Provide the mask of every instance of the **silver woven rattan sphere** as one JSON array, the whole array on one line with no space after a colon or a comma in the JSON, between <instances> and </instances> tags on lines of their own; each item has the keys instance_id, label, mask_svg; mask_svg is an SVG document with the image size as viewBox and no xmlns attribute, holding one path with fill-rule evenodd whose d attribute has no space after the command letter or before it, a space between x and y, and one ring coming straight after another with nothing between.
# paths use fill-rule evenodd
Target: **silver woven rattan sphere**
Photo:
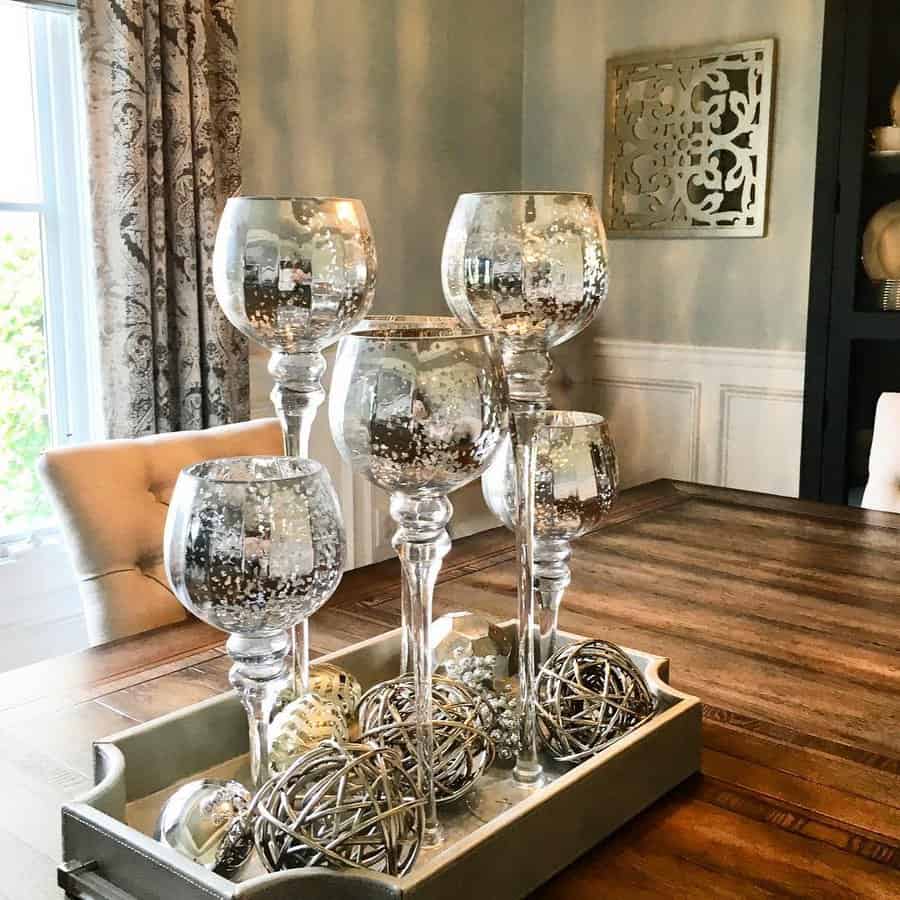
<instances>
[{"instance_id":1,"label":"silver woven rattan sphere","mask_svg":"<svg viewBox=\"0 0 900 900\"><path fill-rule=\"evenodd\" d=\"M383 725L392 725L415 719L416 712L414 679L408 674L376 684L364 693L357 708L357 714L361 733ZM472 691L460 681L441 676L432 676L433 719L438 720L444 719L469 721L479 713L479 701Z\"/></svg>"},{"instance_id":2,"label":"silver woven rattan sphere","mask_svg":"<svg viewBox=\"0 0 900 900\"><path fill-rule=\"evenodd\" d=\"M494 760L495 746L485 727L491 722L492 712L485 702L460 682L436 676L432 678L433 726L434 737L433 774L437 803L447 803L458 799L470 790ZM403 767L413 779L417 779L415 694L412 676L407 675L376 685L364 694L359 709L361 740L375 745L393 748L399 753Z\"/></svg>"},{"instance_id":3,"label":"silver woven rattan sphere","mask_svg":"<svg viewBox=\"0 0 900 900\"><path fill-rule=\"evenodd\" d=\"M410 870L417 856L424 832L424 802L413 779L401 768L396 751L366 745L325 741L295 761L284 773L267 781L253 801L254 837L258 853L269 871L317 866L337 868L364 868L392 875L402 875Z\"/></svg>"},{"instance_id":4,"label":"silver woven rattan sphere","mask_svg":"<svg viewBox=\"0 0 900 900\"><path fill-rule=\"evenodd\" d=\"M609 642L598 640L588 640L564 646L542 666L537 679L537 719L540 738L545 748L557 761L575 763L590 757L650 718L656 709L656 699L650 692L643 675L620 648Z\"/></svg>"}]
</instances>

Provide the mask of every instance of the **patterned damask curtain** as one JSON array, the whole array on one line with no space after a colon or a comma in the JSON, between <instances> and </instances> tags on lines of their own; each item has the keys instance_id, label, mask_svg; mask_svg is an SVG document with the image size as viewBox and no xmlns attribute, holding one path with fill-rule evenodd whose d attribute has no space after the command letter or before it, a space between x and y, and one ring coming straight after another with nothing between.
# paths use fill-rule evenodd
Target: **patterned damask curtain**
<instances>
[{"instance_id":1,"label":"patterned damask curtain","mask_svg":"<svg viewBox=\"0 0 900 900\"><path fill-rule=\"evenodd\" d=\"M249 410L247 343L220 312L213 290L211 264L216 228L225 199L240 187L240 128L236 38L233 28L234 0L79 0L80 30L87 107L104 409L108 437L125 437L208 426L247 419Z\"/></svg>"}]
</instances>

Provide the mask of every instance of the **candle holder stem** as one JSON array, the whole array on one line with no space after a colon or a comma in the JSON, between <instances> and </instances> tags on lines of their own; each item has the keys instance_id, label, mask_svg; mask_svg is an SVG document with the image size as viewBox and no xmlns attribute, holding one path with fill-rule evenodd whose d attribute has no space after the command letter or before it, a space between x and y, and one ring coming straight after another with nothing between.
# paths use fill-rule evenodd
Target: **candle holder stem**
<instances>
[{"instance_id":1,"label":"candle holder stem","mask_svg":"<svg viewBox=\"0 0 900 900\"><path fill-rule=\"evenodd\" d=\"M537 538L534 547L534 578L539 610L540 651L539 664L543 666L558 648L558 617L562 599L571 579L569 565L571 547L567 540L555 538Z\"/></svg>"},{"instance_id":2,"label":"candle holder stem","mask_svg":"<svg viewBox=\"0 0 900 900\"><path fill-rule=\"evenodd\" d=\"M275 382L270 396L282 427L285 456L308 458L311 431L318 409L326 396L320 380L327 366L324 355L315 347L294 353L272 352L267 369ZM296 698L308 693L309 666L309 620L304 620L292 629L291 642L292 646L291 689Z\"/></svg>"},{"instance_id":3,"label":"candle holder stem","mask_svg":"<svg viewBox=\"0 0 900 900\"><path fill-rule=\"evenodd\" d=\"M502 354L510 400L511 438L516 469L516 538L518 581L518 621L520 705L519 726L519 749L513 773L515 780L523 784L534 785L541 782L543 773L538 754L535 703L535 687L540 658L540 632L535 599L534 568L535 515L534 490L537 459L535 436L538 414L550 406L549 380L554 366L545 347L525 345L508 339L502 343Z\"/></svg>"},{"instance_id":4,"label":"candle holder stem","mask_svg":"<svg viewBox=\"0 0 900 900\"><path fill-rule=\"evenodd\" d=\"M551 357L545 348L522 345L507 339L501 343L501 354L506 376L511 412L530 412L534 413L548 409L551 405L551 397L549 383L554 367Z\"/></svg>"},{"instance_id":5,"label":"candle holder stem","mask_svg":"<svg viewBox=\"0 0 900 900\"><path fill-rule=\"evenodd\" d=\"M519 730L519 748L513 774L518 783L535 784L541 780L542 768L538 755L535 694L539 640L533 573L534 559L534 484L536 457L535 433L536 427L535 415L527 412L517 412L512 415L513 427L512 437L516 468L516 540L518 583L518 664L520 699Z\"/></svg>"},{"instance_id":6,"label":"candle holder stem","mask_svg":"<svg viewBox=\"0 0 900 900\"><path fill-rule=\"evenodd\" d=\"M401 609L401 644L400 675L409 674L412 670L412 654L411 647L414 641L414 636L412 632L409 592L405 576L401 581L400 605Z\"/></svg>"},{"instance_id":7,"label":"candle holder stem","mask_svg":"<svg viewBox=\"0 0 900 900\"><path fill-rule=\"evenodd\" d=\"M283 690L287 677L286 657L289 649L288 637L284 631L272 637L256 638L233 634L226 643L226 649L233 662L228 679L237 692L248 716L251 777L254 789L259 789L269 777L269 745L268 730L273 708L279 693Z\"/></svg>"},{"instance_id":8,"label":"candle holder stem","mask_svg":"<svg viewBox=\"0 0 900 900\"><path fill-rule=\"evenodd\" d=\"M433 775L434 741L430 634L434 588L443 560L451 545L446 526L452 514L452 506L445 496L436 495L410 496L396 491L391 498L391 514L398 526L393 539L393 545L399 556L407 586L411 652L416 701L417 753L418 760L417 771L421 789L426 801L424 846L435 847L443 842L443 834L438 820Z\"/></svg>"},{"instance_id":9,"label":"candle holder stem","mask_svg":"<svg viewBox=\"0 0 900 900\"><path fill-rule=\"evenodd\" d=\"M276 382L270 395L282 427L285 455L308 458L310 434L318 409L326 396L320 380L327 367L325 356L314 347L307 350L292 353L272 352L267 370Z\"/></svg>"}]
</instances>

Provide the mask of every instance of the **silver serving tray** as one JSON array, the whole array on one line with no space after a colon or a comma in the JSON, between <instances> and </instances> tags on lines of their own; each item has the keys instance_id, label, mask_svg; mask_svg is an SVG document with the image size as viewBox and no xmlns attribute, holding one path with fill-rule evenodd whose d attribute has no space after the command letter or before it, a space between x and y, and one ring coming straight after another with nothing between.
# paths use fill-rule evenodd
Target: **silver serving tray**
<instances>
[{"instance_id":1,"label":"silver serving tray","mask_svg":"<svg viewBox=\"0 0 900 900\"><path fill-rule=\"evenodd\" d=\"M411 873L401 879L360 870L310 869L268 874L254 860L235 883L214 874L150 837L161 806L181 783L205 775L220 777L246 777L247 727L244 712L233 692L222 695L127 730L95 744L95 787L78 801L62 807L63 860L58 879L70 897L151 900L290 900L370 900L374 898L421 898L425 900L458 900L462 888L471 885L483 898L515 898L527 894L696 771L701 763L701 703L667 685L668 659L626 649L658 699L658 711L650 720L588 761L567 769L548 763L546 784L532 791L516 786L508 769L493 768L476 789L504 810L487 822L475 817L465 799L440 809L447 839L440 849L421 853ZM400 629L322 657L352 672L365 687L394 676L399 669ZM580 640L579 636L563 633L562 641ZM514 634L513 622L503 626Z\"/></svg>"}]
</instances>

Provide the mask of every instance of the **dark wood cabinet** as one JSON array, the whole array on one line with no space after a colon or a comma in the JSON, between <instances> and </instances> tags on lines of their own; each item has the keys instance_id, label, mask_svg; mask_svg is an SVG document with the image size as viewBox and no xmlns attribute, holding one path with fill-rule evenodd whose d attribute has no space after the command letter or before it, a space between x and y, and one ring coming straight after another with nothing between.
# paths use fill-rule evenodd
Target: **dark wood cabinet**
<instances>
[{"instance_id":1,"label":"dark wood cabinet","mask_svg":"<svg viewBox=\"0 0 900 900\"><path fill-rule=\"evenodd\" d=\"M867 477L866 467L876 400L883 391L900 391L900 312L875 311L878 298L861 265L861 236L870 217L881 206L900 197L900 158L870 154L870 129L889 123L889 98L900 79L900 2L895 0L826 0L824 27L809 298L800 497L837 503L856 502Z\"/></svg>"}]
</instances>

